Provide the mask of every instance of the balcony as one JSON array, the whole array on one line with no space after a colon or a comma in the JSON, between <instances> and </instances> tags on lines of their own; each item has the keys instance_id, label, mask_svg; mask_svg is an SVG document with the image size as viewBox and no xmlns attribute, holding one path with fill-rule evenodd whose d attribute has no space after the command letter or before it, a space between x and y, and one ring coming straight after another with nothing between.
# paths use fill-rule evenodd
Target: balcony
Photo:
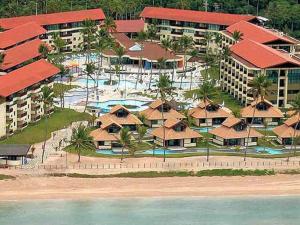
<instances>
[{"instance_id":1,"label":"balcony","mask_svg":"<svg viewBox=\"0 0 300 225\"><path fill-rule=\"evenodd\" d=\"M179 30L173 30L172 29L171 34L178 35L183 35L183 31Z\"/></svg>"},{"instance_id":2,"label":"balcony","mask_svg":"<svg viewBox=\"0 0 300 225\"><path fill-rule=\"evenodd\" d=\"M193 35L196 37L204 37L206 35L202 32L197 32Z\"/></svg>"},{"instance_id":3,"label":"balcony","mask_svg":"<svg viewBox=\"0 0 300 225\"><path fill-rule=\"evenodd\" d=\"M20 122L21 123L18 123L17 127L19 128L17 129L22 129L26 127L28 124L27 122Z\"/></svg>"}]
</instances>

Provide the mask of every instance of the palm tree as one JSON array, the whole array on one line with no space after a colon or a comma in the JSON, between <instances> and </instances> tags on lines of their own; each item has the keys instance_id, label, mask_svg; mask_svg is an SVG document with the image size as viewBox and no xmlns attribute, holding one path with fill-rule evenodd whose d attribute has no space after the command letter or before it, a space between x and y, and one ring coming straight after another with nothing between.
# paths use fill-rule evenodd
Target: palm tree
<instances>
[{"instance_id":1,"label":"palm tree","mask_svg":"<svg viewBox=\"0 0 300 225\"><path fill-rule=\"evenodd\" d=\"M45 136L43 145L42 160L42 164L44 161L44 157L46 144L48 132L48 124L49 108L52 107L53 103L53 93L52 89L47 86L45 86L42 88L42 92L41 101L43 102L43 106L45 117Z\"/></svg>"},{"instance_id":2,"label":"palm tree","mask_svg":"<svg viewBox=\"0 0 300 225\"><path fill-rule=\"evenodd\" d=\"M206 80L205 80L203 84L197 89L195 91L196 98L198 101L201 100L203 101L205 108L205 116L207 131L208 133L208 127L207 110L207 104L209 101L211 99L215 97L217 93L217 91L214 84L213 83ZM207 140L207 161L209 161L210 150L209 147L209 143Z\"/></svg>"},{"instance_id":3,"label":"palm tree","mask_svg":"<svg viewBox=\"0 0 300 225\"><path fill-rule=\"evenodd\" d=\"M184 56L184 77L186 77L187 61L187 52L194 46L194 42L192 37L184 35L183 35L179 40L180 45L182 50L183 50ZM183 76L181 76L180 89L182 89L182 86Z\"/></svg>"},{"instance_id":4,"label":"palm tree","mask_svg":"<svg viewBox=\"0 0 300 225\"><path fill-rule=\"evenodd\" d=\"M226 60L230 57L231 53L230 48L228 46L224 46L226 47L222 48L221 52L220 55L221 53L219 60L219 80L221 80L221 69L220 71L221 62L222 60Z\"/></svg>"},{"instance_id":5,"label":"palm tree","mask_svg":"<svg viewBox=\"0 0 300 225\"><path fill-rule=\"evenodd\" d=\"M129 147L131 142L131 134L129 130L129 128L122 128L120 132L120 139L119 141L122 146L122 149L121 162L123 162L124 150L124 149Z\"/></svg>"},{"instance_id":6,"label":"palm tree","mask_svg":"<svg viewBox=\"0 0 300 225\"><path fill-rule=\"evenodd\" d=\"M180 41L174 41L171 46L171 48L173 52L173 53L175 56L177 52L178 53L181 49L181 46L179 42ZM172 80L172 84L174 81L175 71L176 67L175 69L176 65L176 60L174 56L173 68L173 72L171 82Z\"/></svg>"},{"instance_id":7,"label":"palm tree","mask_svg":"<svg viewBox=\"0 0 300 225\"><path fill-rule=\"evenodd\" d=\"M82 35L83 39L82 45L83 49L85 49L87 53L86 56L86 63L90 63L90 59L92 46L96 38L95 33L96 35L97 28L95 22L89 19L83 21L83 27L81 31L80 31Z\"/></svg>"},{"instance_id":8,"label":"palm tree","mask_svg":"<svg viewBox=\"0 0 300 225\"><path fill-rule=\"evenodd\" d=\"M188 53L193 59L193 57L197 57L199 54L198 50L197 49L193 49ZM192 89L193 77L192 73L191 72L190 87L190 91ZM192 66L194 69L195 65L194 61L193 60Z\"/></svg>"},{"instance_id":9,"label":"palm tree","mask_svg":"<svg viewBox=\"0 0 300 225\"><path fill-rule=\"evenodd\" d=\"M93 74L95 70L95 66L94 63L88 63L84 65L87 67L85 68L86 78L86 98L84 112L86 111L88 103L89 91L89 79L90 77L93 81L95 79L92 77L92 73Z\"/></svg>"},{"instance_id":10,"label":"palm tree","mask_svg":"<svg viewBox=\"0 0 300 225\"><path fill-rule=\"evenodd\" d=\"M159 69L159 75L161 75L161 73L162 75L161 70L165 68L166 60L166 59L162 57L157 60L157 61Z\"/></svg>"},{"instance_id":11,"label":"palm tree","mask_svg":"<svg viewBox=\"0 0 300 225\"><path fill-rule=\"evenodd\" d=\"M142 31L140 32L138 32L137 37L137 41L140 45L142 49L143 47L143 43L148 37L146 32ZM143 67L142 59L142 55L140 55L139 58L139 68L137 76L137 79L135 85L135 89L137 89L137 85L141 74L142 72L142 65Z\"/></svg>"},{"instance_id":12,"label":"palm tree","mask_svg":"<svg viewBox=\"0 0 300 225\"><path fill-rule=\"evenodd\" d=\"M204 35L204 39L207 47L207 52L210 48L210 42L212 41L213 35L211 32L206 31Z\"/></svg>"},{"instance_id":13,"label":"palm tree","mask_svg":"<svg viewBox=\"0 0 300 225\"><path fill-rule=\"evenodd\" d=\"M232 38L233 38L235 43L239 41L243 36L243 35L244 34L239 31L234 31L232 34Z\"/></svg>"},{"instance_id":14,"label":"palm tree","mask_svg":"<svg viewBox=\"0 0 300 225\"><path fill-rule=\"evenodd\" d=\"M298 127L299 129L300 119L300 93L298 93L293 101L290 103L292 107L292 111L294 111L294 115L297 116L298 116L297 122L294 130L293 137L292 145L294 148L294 157L296 154L296 146L297 144L296 137L297 139L296 135L296 131Z\"/></svg>"},{"instance_id":15,"label":"palm tree","mask_svg":"<svg viewBox=\"0 0 300 225\"><path fill-rule=\"evenodd\" d=\"M115 22L113 18L111 17L106 17L104 21L103 27L104 29L107 33L111 32L115 32L117 27Z\"/></svg>"},{"instance_id":16,"label":"palm tree","mask_svg":"<svg viewBox=\"0 0 300 225\"><path fill-rule=\"evenodd\" d=\"M146 127L142 125L138 125L137 128L138 138L139 136L138 141L140 144L142 140L147 132L147 127Z\"/></svg>"},{"instance_id":17,"label":"palm tree","mask_svg":"<svg viewBox=\"0 0 300 225\"><path fill-rule=\"evenodd\" d=\"M173 92L172 83L167 75L161 75L160 74L159 79L157 82L158 93L160 94L161 102L162 100L161 109L162 122L163 132L163 140L164 158L164 162L166 161L165 136L165 129L164 112L163 108L164 104L166 101L166 97L168 96L172 96Z\"/></svg>"},{"instance_id":18,"label":"palm tree","mask_svg":"<svg viewBox=\"0 0 300 225\"><path fill-rule=\"evenodd\" d=\"M115 54L118 56L118 63L121 71L123 68L122 57L124 56L126 51L124 47L120 46L115 48L114 49ZM119 82L118 86L120 86L121 76L121 74L119 74Z\"/></svg>"},{"instance_id":19,"label":"palm tree","mask_svg":"<svg viewBox=\"0 0 300 225\"><path fill-rule=\"evenodd\" d=\"M48 56L50 51L48 46L44 43L42 43L39 47L39 49L38 50L41 55L44 59L47 59Z\"/></svg>"},{"instance_id":20,"label":"palm tree","mask_svg":"<svg viewBox=\"0 0 300 225\"><path fill-rule=\"evenodd\" d=\"M249 143L250 134L254 120L256 110L256 106L260 97L262 101L263 101L266 95L267 96L268 95L270 90L269 89L272 84L272 81L267 78L268 77L262 74L260 74L254 78L250 83L251 89L249 89L249 91L252 95L255 102L255 106L253 112L250 125L248 130L248 134L247 136L245 149L244 154L244 161L246 161L247 154L247 150Z\"/></svg>"},{"instance_id":21,"label":"palm tree","mask_svg":"<svg viewBox=\"0 0 300 225\"><path fill-rule=\"evenodd\" d=\"M157 34L158 30L156 26L152 24L150 24L147 28L147 35L151 42L153 42L153 40L157 38Z\"/></svg>"},{"instance_id":22,"label":"palm tree","mask_svg":"<svg viewBox=\"0 0 300 225\"><path fill-rule=\"evenodd\" d=\"M88 128L81 124L76 128L73 128L72 130L72 134L70 142L70 146L74 147L77 152L78 156L78 161L80 164L81 156L81 151L83 150L90 149L94 149L94 145L92 143L93 139L89 134Z\"/></svg>"}]
</instances>

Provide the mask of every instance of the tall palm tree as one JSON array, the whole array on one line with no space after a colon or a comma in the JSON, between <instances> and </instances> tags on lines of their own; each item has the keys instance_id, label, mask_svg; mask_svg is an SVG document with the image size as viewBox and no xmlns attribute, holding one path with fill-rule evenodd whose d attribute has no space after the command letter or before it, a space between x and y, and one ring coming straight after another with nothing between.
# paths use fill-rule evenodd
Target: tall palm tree
<instances>
[{"instance_id":1,"label":"tall palm tree","mask_svg":"<svg viewBox=\"0 0 300 225\"><path fill-rule=\"evenodd\" d=\"M48 56L50 51L48 46L44 43L42 43L39 47L39 49L38 50L42 57L42 58L47 59Z\"/></svg>"},{"instance_id":2,"label":"tall palm tree","mask_svg":"<svg viewBox=\"0 0 300 225\"><path fill-rule=\"evenodd\" d=\"M232 38L234 39L235 43L239 41L243 36L243 33L239 31L234 31L232 34Z\"/></svg>"},{"instance_id":3,"label":"tall palm tree","mask_svg":"<svg viewBox=\"0 0 300 225\"><path fill-rule=\"evenodd\" d=\"M231 53L230 48L228 46L224 46L226 47L222 48L221 52L220 55L221 53L219 60L219 80L221 80L221 69L220 71L221 62L222 60L226 60L230 57Z\"/></svg>"},{"instance_id":4,"label":"tall palm tree","mask_svg":"<svg viewBox=\"0 0 300 225\"><path fill-rule=\"evenodd\" d=\"M78 161L80 164L81 156L81 151L83 150L90 149L94 149L94 145L92 143L93 139L89 134L88 128L81 124L76 128L73 128L72 130L72 134L70 142L70 146L74 147L77 152L78 156Z\"/></svg>"},{"instance_id":5,"label":"tall palm tree","mask_svg":"<svg viewBox=\"0 0 300 225\"><path fill-rule=\"evenodd\" d=\"M166 61L166 59L162 57L158 59L157 62L159 69L159 75L163 74L162 73L162 69L166 68L165 67Z\"/></svg>"},{"instance_id":6,"label":"tall palm tree","mask_svg":"<svg viewBox=\"0 0 300 225\"><path fill-rule=\"evenodd\" d=\"M193 59L193 57L197 57L199 54L199 53L197 49L193 49L187 53L190 55ZM193 79L193 75L191 72L190 87L190 91L192 88ZM195 63L193 60L192 65L193 69L195 67Z\"/></svg>"},{"instance_id":7,"label":"tall palm tree","mask_svg":"<svg viewBox=\"0 0 300 225\"><path fill-rule=\"evenodd\" d=\"M179 42L180 41L173 41L172 46L171 44L171 48L172 50L174 55L176 55L176 53L177 53L181 50L181 46ZM171 80L173 85L174 80L176 65L176 60L174 56L173 67L173 71L172 78Z\"/></svg>"},{"instance_id":8,"label":"tall palm tree","mask_svg":"<svg viewBox=\"0 0 300 225\"><path fill-rule=\"evenodd\" d=\"M123 162L124 153L124 149L129 147L131 142L131 134L129 128L122 128L120 132L120 139L119 141L122 146L122 149L121 162Z\"/></svg>"},{"instance_id":9,"label":"tall palm tree","mask_svg":"<svg viewBox=\"0 0 300 225\"><path fill-rule=\"evenodd\" d=\"M248 92L251 93L255 102L255 106L253 112L251 120L251 122L248 128L248 132L247 136L245 149L244 154L244 161L246 161L247 154L247 150L249 143L250 134L254 121L255 114L256 110L256 106L260 97L262 101L263 101L266 95L267 96L268 95L270 91L269 89L272 84L272 81L267 78L268 77L262 74L260 74L254 78L250 83L251 88L250 88Z\"/></svg>"},{"instance_id":10,"label":"tall palm tree","mask_svg":"<svg viewBox=\"0 0 300 225\"><path fill-rule=\"evenodd\" d=\"M95 80L94 79L92 76L92 75L94 72L96 68L94 64L95 63L88 63L84 65L86 66L84 73L85 71L86 75L86 98L84 111L85 113L87 108L89 96L89 79Z\"/></svg>"},{"instance_id":11,"label":"tall palm tree","mask_svg":"<svg viewBox=\"0 0 300 225\"><path fill-rule=\"evenodd\" d=\"M294 148L294 157L296 154L296 144L297 146L296 139L296 131L299 126L300 120L300 93L298 93L293 101L290 103L292 107L291 110L294 111L294 115L297 116L298 116L297 122L294 130L293 137L292 145Z\"/></svg>"},{"instance_id":12,"label":"tall palm tree","mask_svg":"<svg viewBox=\"0 0 300 225\"><path fill-rule=\"evenodd\" d=\"M197 89L195 90L195 94L197 101L202 100L204 104L205 108L205 116L207 131L208 133L208 125L207 112L207 108L209 100L215 97L217 93L217 91L214 84L212 82L205 80L203 84ZM209 142L207 140L207 161L209 161L210 150L209 146Z\"/></svg>"},{"instance_id":13,"label":"tall palm tree","mask_svg":"<svg viewBox=\"0 0 300 225\"><path fill-rule=\"evenodd\" d=\"M104 21L103 26L104 30L108 33L111 32L115 32L117 28L116 24L113 18L111 17L106 17Z\"/></svg>"},{"instance_id":14,"label":"tall palm tree","mask_svg":"<svg viewBox=\"0 0 300 225\"><path fill-rule=\"evenodd\" d=\"M43 102L43 106L45 118L45 136L43 145L42 150L43 148L42 157L42 164L44 161L44 159L46 144L48 132L48 124L49 108L52 107L53 103L53 93L52 89L47 86L45 86L42 88L42 92L41 101Z\"/></svg>"},{"instance_id":15,"label":"tall palm tree","mask_svg":"<svg viewBox=\"0 0 300 225\"><path fill-rule=\"evenodd\" d=\"M204 38L207 48L208 51L210 48L210 44L214 36L211 32L206 31L204 35Z\"/></svg>"},{"instance_id":16,"label":"tall palm tree","mask_svg":"<svg viewBox=\"0 0 300 225\"><path fill-rule=\"evenodd\" d=\"M126 51L124 47L120 46L118 48L117 46L114 50L115 53L118 57L118 64L120 68L121 71L123 68L122 57L124 56ZM121 78L121 74L119 74L119 81L118 86L120 86Z\"/></svg>"},{"instance_id":17,"label":"tall palm tree","mask_svg":"<svg viewBox=\"0 0 300 225\"><path fill-rule=\"evenodd\" d=\"M150 24L147 28L147 35L151 42L153 42L153 40L157 38L157 34L158 30L156 26L154 24Z\"/></svg>"},{"instance_id":18,"label":"tall palm tree","mask_svg":"<svg viewBox=\"0 0 300 225\"><path fill-rule=\"evenodd\" d=\"M141 32L138 32L137 37L137 41L141 47L142 49L143 47L143 43L148 37L147 33L143 31L139 31ZM143 65L142 60L142 55L140 55L139 58L139 67L136 81L135 85L135 89L137 89L137 85L139 80L142 73L142 69Z\"/></svg>"},{"instance_id":19,"label":"tall palm tree","mask_svg":"<svg viewBox=\"0 0 300 225\"><path fill-rule=\"evenodd\" d=\"M90 20L91 19L87 19L83 21L83 27L81 31L80 31L83 38L82 46L85 51L86 49L86 62L87 64L91 62L90 61L92 45L95 41L96 39L96 35L97 27L94 21Z\"/></svg>"},{"instance_id":20,"label":"tall palm tree","mask_svg":"<svg viewBox=\"0 0 300 225\"><path fill-rule=\"evenodd\" d=\"M179 40L180 45L182 50L183 50L184 56L184 77L186 77L187 61L187 52L194 46L194 42L192 37L184 35L183 35ZM182 89L182 86L183 76L181 76L180 89Z\"/></svg>"},{"instance_id":21,"label":"tall palm tree","mask_svg":"<svg viewBox=\"0 0 300 225\"><path fill-rule=\"evenodd\" d=\"M172 83L168 76L164 75L160 75L159 78L159 80L157 82L158 93L160 94L161 102L162 100L161 111L162 120L163 134L163 140L164 158L164 163L166 160L166 154L165 137L165 126L164 115L164 111L163 106L166 101L166 97L169 96L173 97L172 96L173 92Z\"/></svg>"}]
</instances>

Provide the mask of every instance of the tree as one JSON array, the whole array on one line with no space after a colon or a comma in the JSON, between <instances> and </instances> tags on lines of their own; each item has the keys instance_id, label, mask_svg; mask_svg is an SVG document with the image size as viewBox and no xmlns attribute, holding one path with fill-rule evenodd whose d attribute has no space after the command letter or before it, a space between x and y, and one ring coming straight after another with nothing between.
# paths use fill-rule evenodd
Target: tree
<instances>
[{"instance_id":1,"label":"tree","mask_svg":"<svg viewBox=\"0 0 300 225\"><path fill-rule=\"evenodd\" d=\"M157 82L158 93L160 94L161 102L162 100L161 109L162 122L163 132L163 140L164 158L164 163L166 160L166 155L165 136L165 125L164 112L163 107L166 102L166 97L168 96L172 96L173 92L172 83L167 75L161 75L160 74L159 79Z\"/></svg>"},{"instance_id":2,"label":"tree","mask_svg":"<svg viewBox=\"0 0 300 225\"><path fill-rule=\"evenodd\" d=\"M121 162L123 162L124 150L125 148L129 148L129 147L131 143L131 134L129 130L130 129L125 127L120 130L120 139L119 141L122 146L122 149Z\"/></svg>"},{"instance_id":3,"label":"tree","mask_svg":"<svg viewBox=\"0 0 300 225\"><path fill-rule=\"evenodd\" d=\"M95 22L89 19L87 19L83 21L83 27L80 32L81 32L83 40L82 45L83 49L85 49L87 54L86 55L86 62L87 64L91 62L90 61L92 45L95 41L96 40L96 36L95 36L97 29Z\"/></svg>"},{"instance_id":4,"label":"tree","mask_svg":"<svg viewBox=\"0 0 300 225\"><path fill-rule=\"evenodd\" d=\"M187 52L194 46L194 42L192 37L184 35L181 37L180 37L179 41L182 51L183 49L184 57L184 77L186 77L187 63ZM183 76L181 76L180 87L181 90L182 88L182 86Z\"/></svg>"},{"instance_id":5,"label":"tree","mask_svg":"<svg viewBox=\"0 0 300 225\"><path fill-rule=\"evenodd\" d=\"M291 104L292 108L291 110L294 111L294 115L297 116L297 123L296 123L294 131L293 136L292 146L294 147L294 156L296 156L296 148L297 142L299 142L296 136L296 131L297 129L300 130L300 99L300 93L298 93L295 98L290 104Z\"/></svg>"},{"instance_id":6,"label":"tree","mask_svg":"<svg viewBox=\"0 0 300 225\"><path fill-rule=\"evenodd\" d=\"M39 48L38 50L41 55L44 59L47 59L50 51L48 46L44 43L42 43L39 47Z\"/></svg>"},{"instance_id":7,"label":"tree","mask_svg":"<svg viewBox=\"0 0 300 225\"><path fill-rule=\"evenodd\" d=\"M89 134L88 128L81 124L76 128L73 128L72 130L72 134L70 142L70 146L75 148L76 152L77 151L78 157L78 161L80 164L81 156L81 151L83 150L90 149L94 149L94 145L92 143L93 139Z\"/></svg>"},{"instance_id":8,"label":"tree","mask_svg":"<svg viewBox=\"0 0 300 225\"><path fill-rule=\"evenodd\" d=\"M235 43L239 41L243 36L243 35L244 34L239 31L234 31L232 34L232 38L233 38Z\"/></svg>"},{"instance_id":9,"label":"tree","mask_svg":"<svg viewBox=\"0 0 300 225\"><path fill-rule=\"evenodd\" d=\"M174 55L176 55L176 53L177 53L181 50L181 46L179 42L180 41L173 41L172 46L171 44L171 48L172 50ZM176 66L176 58L174 57L173 68L173 72L171 80L173 84L174 81L175 72Z\"/></svg>"},{"instance_id":10,"label":"tree","mask_svg":"<svg viewBox=\"0 0 300 225\"><path fill-rule=\"evenodd\" d=\"M245 149L244 154L244 161L246 161L247 153L247 147L248 149L250 135L253 123L254 123L254 119L256 110L256 106L258 102L259 96L263 102L264 101L264 97L268 95L270 90L269 89L272 84L272 81L268 79L265 75L261 74L260 74L254 78L250 83L251 88L247 91L250 93L251 93L255 102L255 106L253 112L251 120L251 122L248 128L248 132L247 136Z\"/></svg>"},{"instance_id":11,"label":"tree","mask_svg":"<svg viewBox=\"0 0 300 225\"><path fill-rule=\"evenodd\" d=\"M137 37L137 41L141 47L142 49L143 47L143 43L148 37L146 32L142 31L140 32L138 32ZM142 65L143 67L142 59L142 55L140 55L139 58L139 68L136 81L135 85L135 89L137 89L137 85L142 72Z\"/></svg>"},{"instance_id":12,"label":"tree","mask_svg":"<svg viewBox=\"0 0 300 225\"><path fill-rule=\"evenodd\" d=\"M196 98L199 102L200 99L204 103L205 109L205 116L207 131L208 133L208 126L207 107L210 100L211 99L216 96L217 92L217 91L214 84L213 83L206 80L205 80L203 84L197 89L195 91ZM207 140L207 161L209 161L210 150L209 147L209 143Z\"/></svg>"},{"instance_id":13,"label":"tree","mask_svg":"<svg viewBox=\"0 0 300 225\"><path fill-rule=\"evenodd\" d=\"M89 96L89 78L93 80L95 79L92 77L92 73L93 74L95 70L95 66L94 63L88 63L86 64L85 65L85 71L84 71L86 74L86 98L84 111L85 113L87 108Z\"/></svg>"},{"instance_id":14,"label":"tree","mask_svg":"<svg viewBox=\"0 0 300 225\"><path fill-rule=\"evenodd\" d=\"M139 139L138 140L140 144L142 140L147 132L147 128L145 126L141 125L137 126L137 131Z\"/></svg>"},{"instance_id":15,"label":"tree","mask_svg":"<svg viewBox=\"0 0 300 225\"><path fill-rule=\"evenodd\" d=\"M42 157L42 164L44 161L44 159L46 144L48 132L48 125L49 109L52 107L53 103L53 93L52 89L47 86L44 86L42 89L42 93L41 100L43 103L43 108L45 116L45 136L43 145L42 150L43 148Z\"/></svg>"},{"instance_id":16,"label":"tree","mask_svg":"<svg viewBox=\"0 0 300 225\"><path fill-rule=\"evenodd\" d=\"M219 64L219 80L221 80L221 69L220 71L221 62L222 60L226 60L230 57L231 53L230 48L228 46L224 46L226 47L222 48L220 55Z\"/></svg>"},{"instance_id":17,"label":"tree","mask_svg":"<svg viewBox=\"0 0 300 225\"><path fill-rule=\"evenodd\" d=\"M103 27L104 29L107 33L112 32L116 32L117 27L115 22L113 18L111 17L106 17L104 21Z\"/></svg>"},{"instance_id":18,"label":"tree","mask_svg":"<svg viewBox=\"0 0 300 225\"><path fill-rule=\"evenodd\" d=\"M193 58L197 57L199 54L198 50L196 49L192 49L188 54ZM190 87L190 91L192 88L193 79L193 75L191 72ZM192 66L194 69L195 65L194 61L193 60Z\"/></svg>"},{"instance_id":19,"label":"tree","mask_svg":"<svg viewBox=\"0 0 300 225\"><path fill-rule=\"evenodd\" d=\"M147 35L151 42L157 38L157 34L158 30L156 26L154 24L150 24L147 28Z\"/></svg>"},{"instance_id":20,"label":"tree","mask_svg":"<svg viewBox=\"0 0 300 225\"><path fill-rule=\"evenodd\" d=\"M162 69L165 69L166 61L166 59L162 57L157 60L159 71L159 75L163 74L162 73L162 71L161 73Z\"/></svg>"},{"instance_id":21,"label":"tree","mask_svg":"<svg viewBox=\"0 0 300 225\"><path fill-rule=\"evenodd\" d=\"M211 42L213 38L213 34L211 32L207 31L206 31L204 35L204 39L207 47L207 52L210 48L210 42Z\"/></svg>"},{"instance_id":22,"label":"tree","mask_svg":"<svg viewBox=\"0 0 300 225\"><path fill-rule=\"evenodd\" d=\"M120 68L121 71L123 68L122 58L125 54L126 51L124 47L120 46L119 47L115 47L114 51L115 53L118 57L118 64ZM120 86L121 79L121 75L119 72L119 79L118 86Z\"/></svg>"}]
</instances>

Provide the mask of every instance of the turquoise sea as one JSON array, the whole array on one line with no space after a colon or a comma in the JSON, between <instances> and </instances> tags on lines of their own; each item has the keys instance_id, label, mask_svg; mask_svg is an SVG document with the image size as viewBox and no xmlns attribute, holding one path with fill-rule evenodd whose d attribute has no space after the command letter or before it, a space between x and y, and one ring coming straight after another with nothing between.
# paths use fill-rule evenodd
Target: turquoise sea
<instances>
[{"instance_id":1,"label":"turquoise sea","mask_svg":"<svg viewBox=\"0 0 300 225\"><path fill-rule=\"evenodd\" d=\"M123 199L99 199L91 201L64 201L60 200L38 201L32 201L0 202L0 224L3 225L300 225L300 196L296 197L277 197L255 198L230 198L226 197L222 198L145 198Z\"/></svg>"}]
</instances>

